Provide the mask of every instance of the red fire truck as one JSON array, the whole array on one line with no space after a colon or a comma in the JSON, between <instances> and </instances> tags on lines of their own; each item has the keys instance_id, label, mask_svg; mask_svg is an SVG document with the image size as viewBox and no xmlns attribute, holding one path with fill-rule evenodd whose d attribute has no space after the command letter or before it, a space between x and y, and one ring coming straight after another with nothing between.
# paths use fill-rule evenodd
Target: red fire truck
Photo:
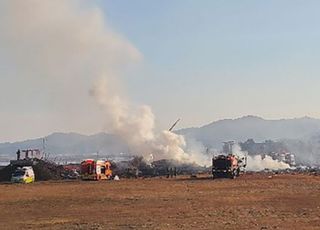
<instances>
[{"instance_id":1,"label":"red fire truck","mask_svg":"<svg viewBox=\"0 0 320 230\"><path fill-rule=\"evenodd\" d=\"M88 159L81 162L81 179L84 180L104 180L111 179L112 175L111 164L109 161L98 160Z\"/></svg>"},{"instance_id":2,"label":"red fire truck","mask_svg":"<svg viewBox=\"0 0 320 230\"><path fill-rule=\"evenodd\" d=\"M246 167L246 157L244 157L240 158L234 155L231 154L227 155L220 155L212 158L212 171L213 179L218 178L225 177L233 179L239 176L241 171Z\"/></svg>"}]
</instances>

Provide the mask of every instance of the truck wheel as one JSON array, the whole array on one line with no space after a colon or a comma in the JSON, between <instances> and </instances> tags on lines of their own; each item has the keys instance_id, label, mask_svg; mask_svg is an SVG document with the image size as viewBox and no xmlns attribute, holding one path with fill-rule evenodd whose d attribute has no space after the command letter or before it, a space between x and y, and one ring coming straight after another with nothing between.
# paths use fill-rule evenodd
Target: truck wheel
<instances>
[{"instance_id":1,"label":"truck wheel","mask_svg":"<svg viewBox=\"0 0 320 230\"><path fill-rule=\"evenodd\" d=\"M235 170L231 172L230 175L230 179L235 179L236 178L236 174Z\"/></svg>"},{"instance_id":2,"label":"truck wheel","mask_svg":"<svg viewBox=\"0 0 320 230\"><path fill-rule=\"evenodd\" d=\"M236 172L236 176L239 177L240 175L240 169L238 168Z\"/></svg>"}]
</instances>

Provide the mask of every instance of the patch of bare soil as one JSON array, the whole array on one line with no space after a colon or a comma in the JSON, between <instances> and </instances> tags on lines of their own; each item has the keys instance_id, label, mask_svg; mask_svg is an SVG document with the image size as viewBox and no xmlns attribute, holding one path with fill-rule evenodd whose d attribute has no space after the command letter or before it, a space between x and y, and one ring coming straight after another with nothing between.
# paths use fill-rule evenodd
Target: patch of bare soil
<instances>
[{"instance_id":1,"label":"patch of bare soil","mask_svg":"<svg viewBox=\"0 0 320 230\"><path fill-rule=\"evenodd\" d=\"M77 181L71 182L39 182L27 185L13 184L0 184L0 217L1 229L320 229L320 177L307 175L275 175L269 179L269 175L255 174L252 175L244 175L234 180L228 179L221 179L213 180L209 178L191 179L187 178L165 179L156 178L148 179L131 179L116 181L88 182Z\"/></svg>"}]
</instances>

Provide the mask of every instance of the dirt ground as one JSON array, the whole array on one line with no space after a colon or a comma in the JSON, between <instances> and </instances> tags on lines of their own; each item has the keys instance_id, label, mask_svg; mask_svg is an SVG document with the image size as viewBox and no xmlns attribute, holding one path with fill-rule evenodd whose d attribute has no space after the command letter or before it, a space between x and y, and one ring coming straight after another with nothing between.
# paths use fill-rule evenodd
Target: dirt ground
<instances>
[{"instance_id":1,"label":"dirt ground","mask_svg":"<svg viewBox=\"0 0 320 230\"><path fill-rule=\"evenodd\" d=\"M27 185L17 184L0 184L0 229L157 229L320 229L320 176L304 175L275 175L269 179L269 175L255 174L253 175L244 175L234 180L228 179L219 179L215 180L203 178L199 179L184 178L168 179L155 178L151 179L129 179L118 181L86 182L81 181L65 182L39 182Z\"/></svg>"}]
</instances>

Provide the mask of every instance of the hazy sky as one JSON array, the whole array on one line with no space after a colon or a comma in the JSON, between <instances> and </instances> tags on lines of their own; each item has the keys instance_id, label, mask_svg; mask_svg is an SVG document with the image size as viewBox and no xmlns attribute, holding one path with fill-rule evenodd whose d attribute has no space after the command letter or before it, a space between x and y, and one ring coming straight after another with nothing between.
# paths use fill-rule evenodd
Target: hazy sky
<instances>
[{"instance_id":1,"label":"hazy sky","mask_svg":"<svg viewBox=\"0 0 320 230\"><path fill-rule=\"evenodd\" d=\"M90 89L100 74L118 77L114 87L133 103L150 105L156 117L156 121L159 127L168 128L178 117L183 119L178 127L198 126L222 118L233 118L250 114L274 119L305 116L320 117L319 103L320 93L318 89L320 82L318 64L320 57L320 28L319 1L278 1L210 1L167 0L157 1L142 0L98 1L75 1L5 0L0 2L0 142L17 140L43 136L55 131L73 131L85 133L93 133L105 130L104 118L90 94Z\"/></svg>"},{"instance_id":2,"label":"hazy sky","mask_svg":"<svg viewBox=\"0 0 320 230\"><path fill-rule=\"evenodd\" d=\"M139 78L132 77L128 82L132 95L139 101L143 100L152 105L159 119L164 116L166 122L171 117L181 116L186 126L195 125L225 117L230 118L248 114L254 114L268 118L294 117L306 115L320 117L320 110L317 105L320 94L318 87L320 81L318 63L320 55L318 42L320 37L320 15L318 11L320 5L319 1L213 1L209 0L195 1L149 1L108 1L103 6L110 23L133 43L143 54L147 71Z\"/></svg>"}]
</instances>

